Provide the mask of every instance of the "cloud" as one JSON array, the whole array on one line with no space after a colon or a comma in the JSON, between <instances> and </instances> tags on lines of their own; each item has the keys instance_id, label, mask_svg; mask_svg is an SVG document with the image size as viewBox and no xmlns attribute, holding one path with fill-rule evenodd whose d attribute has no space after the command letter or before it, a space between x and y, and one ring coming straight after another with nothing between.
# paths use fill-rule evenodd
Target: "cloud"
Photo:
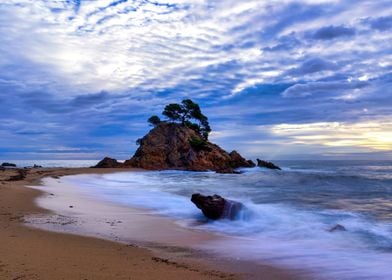
<instances>
[{"instance_id":1,"label":"cloud","mask_svg":"<svg viewBox=\"0 0 392 280\"><path fill-rule=\"evenodd\" d=\"M256 154L259 149L253 141L265 142L266 148L283 144L289 151L290 142L271 134L260 134L257 129L261 125L359 121L390 116L391 60L392 47L384 42L391 41L390 18L385 7L390 2L365 0L359 5L355 1L309 0L258 1L155 0L49 1L5 0L0 3L0 118L0 145L15 153L19 150L33 153L47 149L55 151L58 146L73 149L84 148L83 156L99 157L106 154L126 158L137 147L132 143L149 129L145 122L149 115L160 113L164 105L187 97L197 100L210 118L212 127L219 131L227 131L216 138L219 144ZM242 131L249 131L255 139L246 136ZM321 147L311 146L312 153ZM235 129L242 132L237 137Z\"/></svg>"},{"instance_id":2,"label":"cloud","mask_svg":"<svg viewBox=\"0 0 392 280\"><path fill-rule=\"evenodd\" d=\"M323 59L318 57L314 57L316 58L311 58L306 60L298 67L293 68L288 71L288 74L293 75L302 75L314 73L322 71L332 70L336 70L338 66L334 63Z\"/></svg>"},{"instance_id":3,"label":"cloud","mask_svg":"<svg viewBox=\"0 0 392 280\"><path fill-rule=\"evenodd\" d=\"M370 17L363 20L362 22L366 24L369 24L371 28L376 29L382 31L386 31L392 29L392 16L383 16L385 17L380 17L376 18Z\"/></svg>"},{"instance_id":4,"label":"cloud","mask_svg":"<svg viewBox=\"0 0 392 280\"><path fill-rule=\"evenodd\" d=\"M356 32L354 28L350 27L342 26L327 26L319 29L309 35L310 38L318 40L330 40L341 37L349 37L354 36Z\"/></svg>"},{"instance_id":5,"label":"cloud","mask_svg":"<svg viewBox=\"0 0 392 280\"><path fill-rule=\"evenodd\" d=\"M284 51L288 51L292 50L297 47L298 47L302 44L300 40L299 39L295 37L295 34L291 34L289 35L283 36L278 39L278 43L276 45L270 46L263 48L263 51L269 52Z\"/></svg>"},{"instance_id":6,"label":"cloud","mask_svg":"<svg viewBox=\"0 0 392 280\"><path fill-rule=\"evenodd\" d=\"M321 94L329 94L329 97L333 97L333 95L342 95L345 91L359 89L366 87L369 83L358 81L359 82L338 81L328 82L320 81L318 82L312 82L304 84L296 84L292 86L285 90L282 94L283 97L293 98L298 97L308 97L316 94L320 95Z\"/></svg>"}]
</instances>

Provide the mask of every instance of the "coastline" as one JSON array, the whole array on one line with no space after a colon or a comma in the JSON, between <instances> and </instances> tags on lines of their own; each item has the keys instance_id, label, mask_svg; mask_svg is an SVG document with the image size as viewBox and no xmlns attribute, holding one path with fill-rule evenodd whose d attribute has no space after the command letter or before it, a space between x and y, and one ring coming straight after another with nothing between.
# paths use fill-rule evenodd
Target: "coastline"
<instances>
[{"instance_id":1,"label":"coastline","mask_svg":"<svg viewBox=\"0 0 392 280\"><path fill-rule=\"evenodd\" d=\"M38 206L35 200L44 194L41 190L24 187L28 185L38 185L43 177L56 177L60 176L92 173L129 172L133 169L60 168L44 169L29 169L25 180L9 182L3 181L13 172L9 170L0 172L1 181L0 188L0 225L2 229L0 233L0 275L6 279L108 279L115 275L115 279L185 279L257 279L257 275L263 275L263 279L296 279L295 275L287 271L267 265L254 266L241 263L242 269L237 268L234 262L229 262L201 257L185 247L178 248L160 244L161 240L151 246L145 246L141 243L120 243L93 237L89 237L61 232L53 232L26 226L24 222L26 216L37 215L52 215L53 213ZM252 274L243 274L244 270Z\"/></svg>"}]
</instances>

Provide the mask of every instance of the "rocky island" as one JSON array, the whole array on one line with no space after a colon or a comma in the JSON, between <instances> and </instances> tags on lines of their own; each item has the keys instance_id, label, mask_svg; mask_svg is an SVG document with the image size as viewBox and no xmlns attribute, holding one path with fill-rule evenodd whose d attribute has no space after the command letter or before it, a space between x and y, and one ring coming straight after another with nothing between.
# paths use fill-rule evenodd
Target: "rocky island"
<instances>
[{"instance_id":1,"label":"rocky island","mask_svg":"<svg viewBox=\"0 0 392 280\"><path fill-rule=\"evenodd\" d=\"M158 116L153 116L149 119L149 123L154 126L145 136L136 142L140 145L133 157L123 163L108 157L99 162L95 167L124 167L141 168L149 170L165 170L170 169L196 171L215 171L221 173L235 173L235 169L243 167L254 167L255 163L251 160L247 160L236 151L228 152L217 145L208 141L208 135L211 130L208 122L208 118L202 114L199 105L188 99L182 101L181 104L170 104L166 106L162 114L168 119L162 122Z\"/></svg>"}]
</instances>

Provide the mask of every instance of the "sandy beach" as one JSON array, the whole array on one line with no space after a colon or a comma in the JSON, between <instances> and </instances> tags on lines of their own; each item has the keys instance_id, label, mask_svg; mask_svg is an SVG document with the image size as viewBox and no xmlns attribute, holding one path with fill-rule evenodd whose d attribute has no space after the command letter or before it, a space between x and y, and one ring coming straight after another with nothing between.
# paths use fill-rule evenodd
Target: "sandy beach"
<instances>
[{"instance_id":1,"label":"sandy beach","mask_svg":"<svg viewBox=\"0 0 392 280\"><path fill-rule=\"evenodd\" d=\"M247 263L226 262L198 256L184 248L178 248L154 245L160 250L154 250L135 243L120 243L91 237L47 231L26 226L24 218L33 215L51 215L49 211L38 207L35 201L39 196L43 195L42 191L25 187L29 185L37 185L43 177L57 178L66 175L117 172L126 171L122 169L59 168L47 169L43 168L26 169L26 178L18 181L8 181L9 177L17 174L16 170L10 170L0 171L0 279L186 279L296 279L292 273L267 265L254 265ZM157 224L158 228L163 224Z\"/></svg>"}]
</instances>

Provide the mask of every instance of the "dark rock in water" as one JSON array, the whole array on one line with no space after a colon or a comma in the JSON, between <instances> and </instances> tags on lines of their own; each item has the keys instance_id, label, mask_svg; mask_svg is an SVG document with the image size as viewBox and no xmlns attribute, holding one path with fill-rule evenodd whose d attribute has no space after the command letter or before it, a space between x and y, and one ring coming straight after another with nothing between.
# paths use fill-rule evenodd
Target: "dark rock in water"
<instances>
[{"instance_id":1,"label":"dark rock in water","mask_svg":"<svg viewBox=\"0 0 392 280\"><path fill-rule=\"evenodd\" d=\"M113 168L122 167L123 164L119 162L115 159L109 158L110 157L105 157L104 159L100 161L97 165L93 166L95 168Z\"/></svg>"},{"instance_id":2,"label":"dark rock in water","mask_svg":"<svg viewBox=\"0 0 392 280\"><path fill-rule=\"evenodd\" d=\"M200 209L207 218L216 220L217 219L221 219L225 218L233 220L244 206L240 203L235 201L227 200L220 196L216 194L212 196L205 196L197 193L192 195L191 201Z\"/></svg>"},{"instance_id":3,"label":"dark rock in water","mask_svg":"<svg viewBox=\"0 0 392 280\"><path fill-rule=\"evenodd\" d=\"M216 170L216 173L227 174L234 173L234 169L230 168L222 168L224 169L220 169Z\"/></svg>"},{"instance_id":4,"label":"dark rock in water","mask_svg":"<svg viewBox=\"0 0 392 280\"><path fill-rule=\"evenodd\" d=\"M216 170L216 173L227 174L241 174L242 172L235 170L232 168L223 168L225 169L220 169Z\"/></svg>"},{"instance_id":5,"label":"dark rock in water","mask_svg":"<svg viewBox=\"0 0 392 280\"><path fill-rule=\"evenodd\" d=\"M336 225L327 231L330 231L328 232L342 231L346 231L346 228L343 226L339 224Z\"/></svg>"},{"instance_id":6,"label":"dark rock in water","mask_svg":"<svg viewBox=\"0 0 392 280\"><path fill-rule=\"evenodd\" d=\"M249 167L254 167L257 165L251 160L247 160L247 162L249 165Z\"/></svg>"},{"instance_id":7,"label":"dark rock in water","mask_svg":"<svg viewBox=\"0 0 392 280\"><path fill-rule=\"evenodd\" d=\"M257 166L259 167L263 167L271 169L275 169L280 170L282 169L280 167L276 165L271 162L266 161L258 159L257 160Z\"/></svg>"},{"instance_id":8,"label":"dark rock in water","mask_svg":"<svg viewBox=\"0 0 392 280\"><path fill-rule=\"evenodd\" d=\"M154 170L174 169L196 171L217 171L221 173L233 173L235 168L246 167L250 167L252 164L235 151L229 153L218 146L206 140L196 131L188 127L178 123L170 123L162 122L155 127L145 136L139 141L140 145L132 158L124 162L124 167L133 167Z\"/></svg>"},{"instance_id":9,"label":"dark rock in water","mask_svg":"<svg viewBox=\"0 0 392 280\"><path fill-rule=\"evenodd\" d=\"M235 201L225 199L225 205L223 215L220 217L232 220L233 220L237 218L240 211L244 208L242 203Z\"/></svg>"},{"instance_id":10,"label":"dark rock in water","mask_svg":"<svg viewBox=\"0 0 392 280\"><path fill-rule=\"evenodd\" d=\"M34 164L32 168L42 168L42 166L40 165Z\"/></svg>"},{"instance_id":11,"label":"dark rock in water","mask_svg":"<svg viewBox=\"0 0 392 280\"><path fill-rule=\"evenodd\" d=\"M219 219L223 215L225 203L226 203L225 199L217 195L209 196L204 196L198 193L192 195L191 200L198 208L202 210L203 214L208 218L213 219Z\"/></svg>"},{"instance_id":12,"label":"dark rock in water","mask_svg":"<svg viewBox=\"0 0 392 280\"><path fill-rule=\"evenodd\" d=\"M4 162L0 165L3 167L16 167L16 164L5 162Z\"/></svg>"}]
</instances>

